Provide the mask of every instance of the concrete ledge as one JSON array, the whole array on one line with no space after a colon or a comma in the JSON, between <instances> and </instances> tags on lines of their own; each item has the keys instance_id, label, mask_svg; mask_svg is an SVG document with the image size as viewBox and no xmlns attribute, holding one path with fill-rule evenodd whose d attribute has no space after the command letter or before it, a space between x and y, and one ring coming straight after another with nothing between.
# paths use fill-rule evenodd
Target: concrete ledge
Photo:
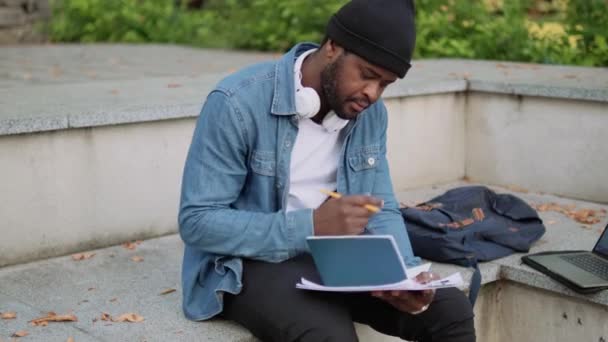
<instances>
[{"instance_id":1,"label":"concrete ledge","mask_svg":"<svg viewBox=\"0 0 608 342\"><path fill-rule=\"evenodd\" d=\"M74 261L68 256L15 266L0 268L0 311L17 311L17 320L0 320L0 339L6 339L17 330L29 330L28 341L65 341L70 335L80 341L153 341L194 340L256 342L250 333L235 324L221 320L205 322L192 322L185 319L181 311L180 268L183 245L178 235L171 236L144 241L133 250L118 246L92 251L96 254L88 260ZM559 334L587 336L595 336L595 342L606 328L602 316L608 309L608 290L591 296L575 294L543 275L519 263L521 253L481 265L484 285L476 309L476 322L480 341L528 341L530 336L535 336L535 341L560 341ZM606 223L606 218L587 229L559 213L540 212L547 225L547 234L533 247L532 252L550 249L590 249L600 230ZM400 200L407 202L427 200L453 187L468 183L453 183L399 193ZM72 311L80 319L73 323L52 323L47 327L30 327L27 322L49 311L64 313ZM538 203L552 202L594 209L608 208L596 204L569 200L547 195L524 193L514 193L525 200ZM137 324L111 323L99 320L103 311L114 316L129 312L133 312L143 316L145 321ZM398 339L378 334L368 327L356 325L362 341L394 342ZM455 265L434 263L433 270L445 275L461 270L468 282L471 272ZM172 293L160 295L165 289L177 289ZM134 262L132 256L140 256L144 261ZM502 193L506 189L493 188ZM551 328L542 325L551 322ZM577 318L585 324L577 323Z\"/></svg>"},{"instance_id":2,"label":"concrete ledge","mask_svg":"<svg viewBox=\"0 0 608 342\"><path fill-rule=\"evenodd\" d=\"M151 45L101 45L53 45L42 47L11 47L3 48L6 59L0 66L0 73L6 68L6 76L0 80L0 135L30 133L78 127L88 127L198 116L203 101L209 91L224 75L251 63L277 58L278 54L262 54ZM590 68L482 61L456 60L417 60L407 77L389 88L384 98L404 97L470 91L592 101L608 103L608 68Z\"/></svg>"}]
</instances>

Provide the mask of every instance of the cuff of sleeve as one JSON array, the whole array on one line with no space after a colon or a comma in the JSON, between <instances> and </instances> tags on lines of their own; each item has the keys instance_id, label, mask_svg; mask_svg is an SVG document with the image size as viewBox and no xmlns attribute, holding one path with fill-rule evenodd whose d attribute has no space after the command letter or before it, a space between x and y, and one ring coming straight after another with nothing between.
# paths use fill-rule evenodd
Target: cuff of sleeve
<instances>
[{"instance_id":1,"label":"cuff of sleeve","mask_svg":"<svg viewBox=\"0 0 608 342\"><path fill-rule=\"evenodd\" d=\"M287 224L290 243L292 247L289 252L291 258L292 257L309 250L306 242L306 237L314 235L313 218L313 209L303 209L290 212L287 216Z\"/></svg>"}]
</instances>

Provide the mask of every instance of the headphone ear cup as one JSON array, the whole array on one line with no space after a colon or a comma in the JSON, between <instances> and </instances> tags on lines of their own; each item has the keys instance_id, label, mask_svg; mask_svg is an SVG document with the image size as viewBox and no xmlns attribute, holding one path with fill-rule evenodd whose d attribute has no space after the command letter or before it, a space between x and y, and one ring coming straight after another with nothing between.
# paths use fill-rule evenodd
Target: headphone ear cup
<instances>
[{"instance_id":1,"label":"headphone ear cup","mask_svg":"<svg viewBox=\"0 0 608 342\"><path fill-rule=\"evenodd\" d=\"M297 89L295 99L296 109L298 113L301 117L308 118L312 118L319 112L320 108L320 98L316 92L313 88L305 87Z\"/></svg>"}]
</instances>

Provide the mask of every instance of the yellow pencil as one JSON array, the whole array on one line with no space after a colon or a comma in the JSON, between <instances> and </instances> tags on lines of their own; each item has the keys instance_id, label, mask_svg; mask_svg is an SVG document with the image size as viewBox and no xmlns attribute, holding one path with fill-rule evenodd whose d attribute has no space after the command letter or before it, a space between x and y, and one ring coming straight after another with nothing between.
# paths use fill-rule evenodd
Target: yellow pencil
<instances>
[{"instance_id":1,"label":"yellow pencil","mask_svg":"<svg viewBox=\"0 0 608 342\"><path fill-rule=\"evenodd\" d=\"M321 192L333 198L334 198L338 199L342 197L342 195L336 192L327 190L325 189L320 189L320 193ZM376 213L380 212L381 210L380 208L374 205L369 204L365 204L364 207L370 211Z\"/></svg>"}]
</instances>

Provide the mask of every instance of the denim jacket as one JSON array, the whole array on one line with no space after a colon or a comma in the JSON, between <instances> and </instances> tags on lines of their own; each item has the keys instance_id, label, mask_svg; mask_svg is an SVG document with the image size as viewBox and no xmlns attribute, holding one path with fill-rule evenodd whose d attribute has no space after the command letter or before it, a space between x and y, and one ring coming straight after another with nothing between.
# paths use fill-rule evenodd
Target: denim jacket
<instances>
[{"instance_id":1,"label":"denim jacket","mask_svg":"<svg viewBox=\"0 0 608 342\"><path fill-rule=\"evenodd\" d=\"M299 128L294 101L294 61L301 52L318 46L311 44L299 44L278 60L254 65L224 78L208 96L198 119L184 169L179 216L179 231L185 245L182 269L183 309L187 319L206 320L222 312L223 292L237 294L241 291L242 257L277 263L308 251L305 238L313 234L313 208L285 212L289 188L290 155ZM419 263L412 252L408 236L393 193L386 156L386 138L387 116L385 107L381 100L369 107L343 129L345 140L337 173L337 191L344 194L358 194L369 193L384 200L383 210L370 218L366 231L372 234L389 234L395 237L407 265Z\"/></svg>"}]
</instances>

